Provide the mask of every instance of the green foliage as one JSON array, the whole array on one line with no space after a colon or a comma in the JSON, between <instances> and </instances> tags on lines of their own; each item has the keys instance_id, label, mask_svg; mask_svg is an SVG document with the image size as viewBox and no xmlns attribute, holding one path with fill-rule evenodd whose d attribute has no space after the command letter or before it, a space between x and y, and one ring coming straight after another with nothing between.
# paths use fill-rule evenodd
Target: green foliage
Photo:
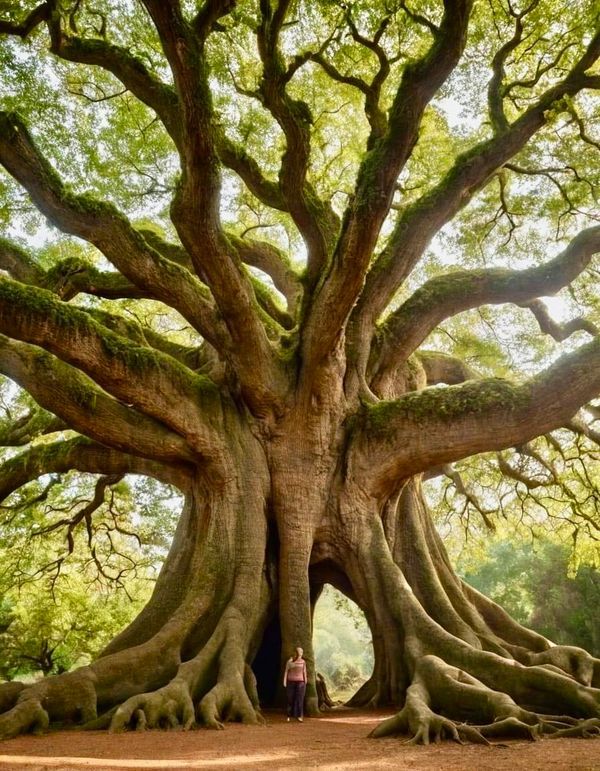
<instances>
[{"instance_id":1,"label":"green foliage","mask_svg":"<svg viewBox=\"0 0 600 771\"><path fill-rule=\"evenodd\" d=\"M373 666L373 652L370 632L363 614L357 606L329 585L325 586L315 608L313 639L317 670L325 675L328 684L332 685L332 693L343 692L344 696L348 696L354 691L370 676Z\"/></svg>"},{"instance_id":2,"label":"green foliage","mask_svg":"<svg viewBox=\"0 0 600 771\"><path fill-rule=\"evenodd\" d=\"M463 548L485 550L490 534L484 523L484 515L496 528L497 537L520 540L550 538L556 542L569 545L570 570L575 572L581 564L600 569L600 545L597 538L600 527L600 466L595 439L560 430L534 440L520 447L500 453L489 453L465 459L455 464L455 471L460 474L464 490L460 492L451 480L442 476L430 480L426 486L427 495L438 524L452 551L457 553Z\"/></svg>"},{"instance_id":3,"label":"green foliage","mask_svg":"<svg viewBox=\"0 0 600 771\"><path fill-rule=\"evenodd\" d=\"M3 520L0 538L0 678L11 679L41 672L48 674L66 670L91 660L139 611L148 598L171 538L181 501L169 490L146 478L127 478L114 484L88 521L84 519L71 529L69 525L90 503L90 475L72 474L41 480L21 489L8 499L2 509Z\"/></svg>"},{"instance_id":4,"label":"green foliage","mask_svg":"<svg viewBox=\"0 0 600 771\"><path fill-rule=\"evenodd\" d=\"M48 578L25 584L19 589L12 588L0 593L0 679L11 680L59 673L90 662L102 649L139 611L148 597L152 582L145 581L128 582L128 588L134 600L124 592L91 584L78 565L74 568L55 582Z\"/></svg>"},{"instance_id":5,"label":"green foliage","mask_svg":"<svg viewBox=\"0 0 600 771\"><path fill-rule=\"evenodd\" d=\"M463 554L462 565L465 580L476 588L496 601L518 621L532 628L558 644L567 644L579 646L600 657L600 571L590 566L583 565L570 575L570 550L567 546L546 541L531 543L521 541L495 540L484 555L470 556Z\"/></svg>"},{"instance_id":6,"label":"green foliage","mask_svg":"<svg viewBox=\"0 0 600 771\"><path fill-rule=\"evenodd\" d=\"M93 502L99 478L92 474L72 473L45 475L14 492L0 506L0 679L11 679L63 671L91 660L137 613L148 598L172 537L182 500L173 490L148 478L135 477L111 478L101 498ZM38 410L28 395L3 378L0 389L0 399L4 412L4 420L0 422L0 432L6 431L29 415L33 415L31 445L38 446L57 439L57 433L36 435L36 426L42 427L49 416ZM16 457L17 449L0 449L0 462Z\"/></svg>"}]
</instances>

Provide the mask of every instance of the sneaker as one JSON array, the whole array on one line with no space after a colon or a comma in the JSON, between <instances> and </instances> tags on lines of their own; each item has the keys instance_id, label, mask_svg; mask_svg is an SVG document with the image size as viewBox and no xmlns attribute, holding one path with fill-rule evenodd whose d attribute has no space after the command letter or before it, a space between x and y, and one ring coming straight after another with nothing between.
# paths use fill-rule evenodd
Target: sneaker
<instances>
[{"instance_id":1,"label":"sneaker","mask_svg":"<svg viewBox=\"0 0 600 771\"><path fill-rule=\"evenodd\" d=\"M299 717L298 720L299 722L303 722L303 718L301 717Z\"/></svg>"},{"instance_id":2,"label":"sneaker","mask_svg":"<svg viewBox=\"0 0 600 771\"><path fill-rule=\"evenodd\" d=\"M289 717L287 717L286 720L286 722L290 722L291 718Z\"/></svg>"}]
</instances>

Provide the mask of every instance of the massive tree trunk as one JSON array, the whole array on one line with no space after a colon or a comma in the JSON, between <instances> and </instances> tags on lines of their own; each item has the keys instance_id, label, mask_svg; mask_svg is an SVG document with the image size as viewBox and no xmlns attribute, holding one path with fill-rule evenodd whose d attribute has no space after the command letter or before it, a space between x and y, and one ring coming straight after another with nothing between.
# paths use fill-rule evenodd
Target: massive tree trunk
<instances>
[{"instance_id":1,"label":"massive tree trunk","mask_svg":"<svg viewBox=\"0 0 600 771\"><path fill-rule=\"evenodd\" d=\"M518 272L499 265L449 271L437 258L423 270L434 274L411 294L407 280L441 230L500 179L500 209L514 226L506 199L506 175L550 176L564 171L583 183L575 158L563 168L536 168L530 142L541 135L539 157L565 154L547 137L558 116L568 113L571 141L598 148L578 111L577 96L599 88L600 33L590 29L594 9L557 16L543 35L536 27L543 15L535 1L519 12L496 1L473 8L472 0L445 0L421 13L401 3L355 12L354 4L250 1L240 14L229 0L188 3L145 0L134 10L134 46L122 20L87 6L46 0L22 19L15 8L0 20L0 36L47 38L52 56L102 78L94 102L114 104L105 84L119 80L135 108L125 122L138 140L127 149L162 197L159 230L135 224L146 189L135 196L117 175L125 155L98 149L94 173L112 172L101 189L129 207L130 218L113 203L76 192L88 183L70 161L71 186L58 173L64 151L28 129L39 114L34 93L22 117L11 111L15 95L0 113L0 163L48 222L68 236L66 259L34 258L18 244L0 238L0 370L31 396L31 414L0 430L3 446L26 448L8 455L0 473L1 498L47 473L145 474L179 487L186 499L175 537L147 607L89 666L28 686L0 684L0 738L68 720L118 729L260 720L260 703L277 701L282 661L295 646L303 646L308 663L307 709L317 713L311 613L324 582L333 584L362 607L374 637L375 672L352 700L355 705L394 705L400 712L373 733L406 732L423 742L445 735L482 742L495 735L584 735L600 728L600 662L581 650L555 645L511 620L502 609L459 581L433 524L422 491L422 477L472 455L513 448L562 427L600 441L588 422L572 417L600 392L600 335L589 319L554 324L538 298L568 286L586 271L600 247L600 226L580 230L582 200L593 206L593 183L578 188L564 247L555 257ZM481 377L453 353L418 350L438 325L467 310L504 302L525 306L558 342L577 330L593 337L520 385L497 376ZM468 45L474 48L455 82L469 81L484 49L490 60L486 107L478 90L468 101L481 106L483 125L469 137L449 135L441 163L428 165L440 89L448 84ZM329 147L350 122L350 175ZM347 89L364 101L364 115L346 119ZM317 78L326 78L334 106L322 102ZM21 65L12 42L0 68ZM27 61L17 89L26 91L33 77ZM238 206L253 219L224 224ZM253 238L258 228L273 226L273 241ZM251 136L254 123L266 126L267 138ZM140 158L148 143L161 163ZM73 91L62 68L54 79ZM103 272L89 253L112 265ZM162 163L165 184L154 185ZM75 253L76 238L90 248Z\"/></svg>"},{"instance_id":2,"label":"massive tree trunk","mask_svg":"<svg viewBox=\"0 0 600 771\"><path fill-rule=\"evenodd\" d=\"M13 683L0 687L4 712L0 720L0 731L4 738L66 720L119 729L200 724L221 728L224 720L260 721L259 692L267 705L277 702L282 659L298 644L304 648L309 668L308 713L318 713L312 638L312 604L327 581L360 605L373 632L375 663L373 675L351 701L351 705L398 706L398 716L376 728L374 735L410 731L419 741L442 735L478 740L501 733L534 737L538 731L590 731L600 715L600 663L581 649L558 646L512 621L500 608L461 582L452 568L424 501L419 474L405 480L384 500L368 497L346 464L347 431L337 408L315 418L314 410L291 412L273 438L256 437L242 422L231 421L226 456L220 468L198 469L186 491L186 502L172 546L150 600L138 617L89 666L20 690Z\"/></svg>"}]
</instances>

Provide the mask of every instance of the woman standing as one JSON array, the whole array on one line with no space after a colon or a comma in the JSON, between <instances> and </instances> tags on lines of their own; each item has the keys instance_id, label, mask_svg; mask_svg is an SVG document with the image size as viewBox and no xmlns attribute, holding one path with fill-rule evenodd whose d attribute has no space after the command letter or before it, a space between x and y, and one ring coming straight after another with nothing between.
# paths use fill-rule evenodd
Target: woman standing
<instances>
[{"instance_id":1,"label":"woman standing","mask_svg":"<svg viewBox=\"0 0 600 771\"><path fill-rule=\"evenodd\" d=\"M306 663L303 657L303 650L300 646L295 649L295 655L287 661L284 673L283 684L286 689L288 709L287 710L287 722L294 716L299 722L303 722L303 708L307 679L307 672Z\"/></svg>"}]
</instances>

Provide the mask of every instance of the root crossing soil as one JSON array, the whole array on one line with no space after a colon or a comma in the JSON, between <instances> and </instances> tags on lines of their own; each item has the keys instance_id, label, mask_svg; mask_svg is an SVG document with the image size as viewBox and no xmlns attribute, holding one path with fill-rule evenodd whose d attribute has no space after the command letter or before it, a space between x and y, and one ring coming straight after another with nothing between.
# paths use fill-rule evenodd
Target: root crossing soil
<instances>
[{"instance_id":1,"label":"root crossing soil","mask_svg":"<svg viewBox=\"0 0 600 771\"><path fill-rule=\"evenodd\" d=\"M376 771L380 769L405 769L479 771L600 771L600 740L562 739L535 742L511 741L489 747L474 745L462 746L448 742L427 747L413 747L396 738L367 739L368 732L389 713L338 708L316 719L287 723L279 713L266 713L267 726L247 726L229 723L224 731L196 730L186 733L179 731L153 731L112 735L105 732L60 731L42 736L21 736L0 744L0 770L75 771L83 769L98 771L166 769L172 770L201 769L252 771L256 769L319 769L325 771L344 769Z\"/></svg>"}]
</instances>

